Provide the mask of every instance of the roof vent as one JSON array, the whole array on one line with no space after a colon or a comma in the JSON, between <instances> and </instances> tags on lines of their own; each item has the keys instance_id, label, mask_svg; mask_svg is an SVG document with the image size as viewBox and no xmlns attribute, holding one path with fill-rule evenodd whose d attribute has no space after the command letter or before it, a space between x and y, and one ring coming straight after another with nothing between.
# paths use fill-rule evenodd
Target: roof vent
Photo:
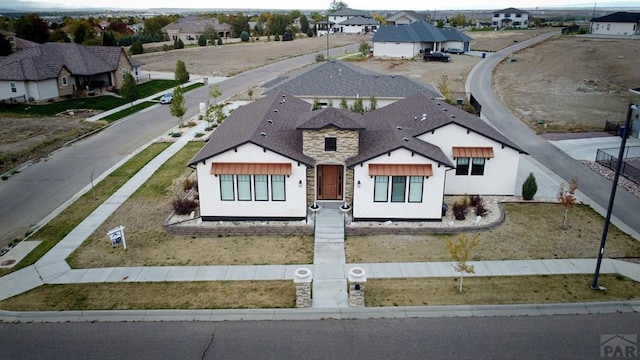
<instances>
[{"instance_id":1,"label":"roof vent","mask_svg":"<svg viewBox=\"0 0 640 360\"><path fill-rule=\"evenodd\" d=\"M417 120L419 118L416 116L414 116L414 120Z\"/></svg>"},{"instance_id":2,"label":"roof vent","mask_svg":"<svg viewBox=\"0 0 640 360\"><path fill-rule=\"evenodd\" d=\"M456 116L452 114L451 116L450 114L451 118L454 118L455 120Z\"/></svg>"},{"instance_id":3,"label":"roof vent","mask_svg":"<svg viewBox=\"0 0 640 360\"><path fill-rule=\"evenodd\" d=\"M427 115L428 114L424 113L422 115L421 121L425 121L427 119Z\"/></svg>"},{"instance_id":4,"label":"roof vent","mask_svg":"<svg viewBox=\"0 0 640 360\"><path fill-rule=\"evenodd\" d=\"M409 141L409 138L405 137L403 137L403 140L407 142Z\"/></svg>"},{"instance_id":5,"label":"roof vent","mask_svg":"<svg viewBox=\"0 0 640 360\"><path fill-rule=\"evenodd\" d=\"M272 110L275 112L273 113L277 113L280 111L277 109Z\"/></svg>"},{"instance_id":6,"label":"roof vent","mask_svg":"<svg viewBox=\"0 0 640 360\"><path fill-rule=\"evenodd\" d=\"M273 120L272 119L268 119L267 122L271 124L273 124Z\"/></svg>"},{"instance_id":7,"label":"roof vent","mask_svg":"<svg viewBox=\"0 0 640 360\"><path fill-rule=\"evenodd\" d=\"M442 104L440 102L436 102L436 105L440 106Z\"/></svg>"},{"instance_id":8,"label":"roof vent","mask_svg":"<svg viewBox=\"0 0 640 360\"><path fill-rule=\"evenodd\" d=\"M430 97L431 100L435 100L435 98L434 97Z\"/></svg>"},{"instance_id":9,"label":"roof vent","mask_svg":"<svg viewBox=\"0 0 640 360\"><path fill-rule=\"evenodd\" d=\"M264 137L268 136L267 135L267 133L263 132L261 132L260 135Z\"/></svg>"},{"instance_id":10,"label":"roof vent","mask_svg":"<svg viewBox=\"0 0 640 360\"><path fill-rule=\"evenodd\" d=\"M449 110L446 108L441 109L446 112Z\"/></svg>"},{"instance_id":11,"label":"roof vent","mask_svg":"<svg viewBox=\"0 0 640 360\"><path fill-rule=\"evenodd\" d=\"M285 98L286 98L286 94L283 94L282 97Z\"/></svg>"},{"instance_id":12,"label":"roof vent","mask_svg":"<svg viewBox=\"0 0 640 360\"><path fill-rule=\"evenodd\" d=\"M397 126L396 129L398 130L402 130L402 127L401 126Z\"/></svg>"}]
</instances>

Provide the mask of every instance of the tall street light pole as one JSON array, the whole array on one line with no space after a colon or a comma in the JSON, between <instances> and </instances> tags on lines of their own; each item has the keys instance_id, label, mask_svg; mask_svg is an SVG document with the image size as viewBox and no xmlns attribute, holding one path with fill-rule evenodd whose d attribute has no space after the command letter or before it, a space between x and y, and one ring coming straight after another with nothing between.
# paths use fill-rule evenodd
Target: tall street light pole
<instances>
[{"instance_id":1,"label":"tall street light pole","mask_svg":"<svg viewBox=\"0 0 640 360\"><path fill-rule=\"evenodd\" d=\"M602 237L592 284L589 286L593 290L605 290L605 288L598 285L598 281L601 264L604 253L608 230L609 226L619 177L623 163L623 159L627 136L629 134L631 117L633 110L638 111L638 106L634 104L629 104L625 122L625 126L622 132L622 138L619 152L617 162L615 174L612 183L612 187L608 207L603 230Z\"/></svg>"},{"instance_id":2,"label":"tall street light pole","mask_svg":"<svg viewBox=\"0 0 640 360\"><path fill-rule=\"evenodd\" d=\"M327 12L327 20L326 24L327 32L326 36L327 38L326 59L328 62L329 60L329 36L330 32L329 17L329 12Z\"/></svg>"}]
</instances>

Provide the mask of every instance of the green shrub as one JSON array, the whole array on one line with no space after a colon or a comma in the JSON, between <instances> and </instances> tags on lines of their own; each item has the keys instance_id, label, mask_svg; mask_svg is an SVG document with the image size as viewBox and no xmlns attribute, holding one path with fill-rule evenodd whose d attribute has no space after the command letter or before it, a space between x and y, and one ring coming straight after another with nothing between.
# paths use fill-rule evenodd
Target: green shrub
<instances>
[{"instance_id":1,"label":"green shrub","mask_svg":"<svg viewBox=\"0 0 640 360\"><path fill-rule=\"evenodd\" d=\"M522 195L525 201L526 200L532 200L534 197L537 191L537 183L535 177L531 172L526 179L522 186Z\"/></svg>"},{"instance_id":2,"label":"green shrub","mask_svg":"<svg viewBox=\"0 0 640 360\"><path fill-rule=\"evenodd\" d=\"M318 54L317 54L315 58L316 62L321 62L325 60L325 58L324 54L320 53Z\"/></svg>"},{"instance_id":3,"label":"green shrub","mask_svg":"<svg viewBox=\"0 0 640 360\"><path fill-rule=\"evenodd\" d=\"M204 35L200 35L198 39L198 45L201 46L206 46L207 42L206 37Z\"/></svg>"},{"instance_id":4,"label":"green shrub","mask_svg":"<svg viewBox=\"0 0 640 360\"><path fill-rule=\"evenodd\" d=\"M240 33L240 38L242 42L248 42L250 37L249 33L246 31L242 31L241 35Z\"/></svg>"}]
</instances>

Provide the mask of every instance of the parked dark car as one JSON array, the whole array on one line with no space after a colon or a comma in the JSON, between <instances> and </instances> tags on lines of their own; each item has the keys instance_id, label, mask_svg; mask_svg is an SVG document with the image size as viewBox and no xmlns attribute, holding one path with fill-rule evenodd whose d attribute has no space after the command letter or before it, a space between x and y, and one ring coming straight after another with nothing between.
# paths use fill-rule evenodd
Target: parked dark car
<instances>
[{"instance_id":1,"label":"parked dark car","mask_svg":"<svg viewBox=\"0 0 640 360\"><path fill-rule=\"evenodd\" d=\"M424 61L434 61L449 62L450 60L450 55L440 52L432 52L430 53L425 53L423 56Z\"/></svg>"},{"instance_id":2,"label":"parked dark car","mask_svg":"<svg viewBox=\"0 0 640 360\"><path fill-rule=\"evenodd\" d=\"M444 51L451 54L464 54L464 50L457 48L449 48Z\"/></svg>"}]
</instances>

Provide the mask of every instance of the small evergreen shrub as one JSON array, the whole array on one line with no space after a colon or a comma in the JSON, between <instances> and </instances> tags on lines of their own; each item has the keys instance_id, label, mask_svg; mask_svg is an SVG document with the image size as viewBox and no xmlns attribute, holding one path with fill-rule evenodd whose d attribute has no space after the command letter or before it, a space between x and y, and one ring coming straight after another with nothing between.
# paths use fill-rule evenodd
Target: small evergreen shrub
<instances>
[{"instance_id":1,"label":"small evergreen shrub","mask_svg":"<svg viewBox=\"0 0 640 360\"><path fill-rule=\"evenodd\" d=\"M322 62L326 59L325 58L324 54L320 53L315 56L316 63L317 62Z\"/></svg>"},{"instance_id":2,"label":"small evergreen shrub","mask_svg":"<svg viewBox=\"0 0 640 360\"><path fill-rule=\"evenodd\" d=\"M534 197L537 191L537 183L535 177L531 172L526 179L522 186L522 195L524 200L532 200Z\"/></svg>"}]
</instances>

